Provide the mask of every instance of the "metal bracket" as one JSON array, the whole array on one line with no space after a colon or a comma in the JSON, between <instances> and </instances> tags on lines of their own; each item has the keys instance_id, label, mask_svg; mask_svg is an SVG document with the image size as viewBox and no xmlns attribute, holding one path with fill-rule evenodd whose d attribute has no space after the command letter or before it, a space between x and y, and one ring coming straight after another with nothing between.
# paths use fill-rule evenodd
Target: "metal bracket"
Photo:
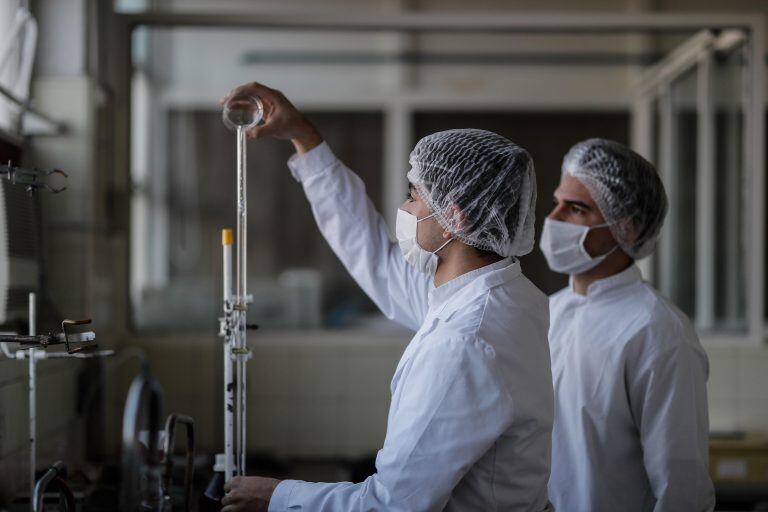
<instances>
[{"instance_id":1,"label":"metal bracket","mask_svg":"<svg viewBox=\"0 0 768 512\"><path fill-rule=\"evenodd\" d=\"M53 187L44 181L52 175L57 175L67 179L69 175L61 169L46 170L42 170L35 168L24 168L12 165L10 160L7 165L0 165L0 176L4 176L11 184L25 185L28 192L32 194L39 189L45 189L55 194L66 190L67 186L57 187Z\"/></svg>"},{"instance_id":2,"label":"metal bracket","mask_svg":"<svg viewBox=\"0 0 768 512\"><path fill-rule=\"evenodd\" d=\"M79 352L83 352L93 350L98 347L96 343L84 345L74 348L70 348L70 342L69 335L67 332L67 326L84 325L90 324L93 320L89 319L76 320L66 319L62 321L62 333L66 347L67 353L71 354Z\"/></svg>"}]
</instances>

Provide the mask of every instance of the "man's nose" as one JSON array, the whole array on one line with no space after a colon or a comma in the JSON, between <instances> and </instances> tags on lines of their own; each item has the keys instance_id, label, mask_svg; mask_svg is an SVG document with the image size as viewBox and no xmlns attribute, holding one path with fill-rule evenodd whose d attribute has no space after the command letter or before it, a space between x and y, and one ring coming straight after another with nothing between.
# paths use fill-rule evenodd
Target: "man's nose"
<instances>
[{"instance_id":1,"label":"man's nose","mask_svg":"<svg viewBox=\"0 0 768 512\"><path fill-rule=\"evenodd\" d=\"M561 221L565 221L564 214L564 208L559 204L554 206L552 210L547 217L549 219Z\"/></svg>"}]
</instances>

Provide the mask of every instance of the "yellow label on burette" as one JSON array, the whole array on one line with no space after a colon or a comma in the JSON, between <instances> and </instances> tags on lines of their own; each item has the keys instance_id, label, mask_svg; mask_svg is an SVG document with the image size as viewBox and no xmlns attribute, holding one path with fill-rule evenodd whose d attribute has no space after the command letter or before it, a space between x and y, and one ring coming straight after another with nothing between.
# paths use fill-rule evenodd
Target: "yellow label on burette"
<instances>
[{"instance_id":1,"label":"yellow label on burette","mask_svg":"<svg viewBox=\"0 0 768 512\"><path fill-rule=\"evenodd\" d=\"M222 229L222 245L232 245L233 243L233 233L232 229Z\"/></svg>"}]
</instances>

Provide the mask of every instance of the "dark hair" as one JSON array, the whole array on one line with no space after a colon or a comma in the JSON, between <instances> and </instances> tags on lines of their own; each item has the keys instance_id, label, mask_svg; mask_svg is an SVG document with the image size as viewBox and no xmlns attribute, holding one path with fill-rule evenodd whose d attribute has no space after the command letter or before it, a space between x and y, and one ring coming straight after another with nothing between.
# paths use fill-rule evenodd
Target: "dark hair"
<instances>
[{"instance_id":1,"label":"dark hair","mask_svg":"<svg viewBox=\"0 0 768 512\"><path fill-rule=\"evenodd\" d=\"M503 258L504 257L495 252L490 250L481 249L476 247L473 247L477 254L483 257L489 258L494 257Z\"/></svg>"}]
</instances>

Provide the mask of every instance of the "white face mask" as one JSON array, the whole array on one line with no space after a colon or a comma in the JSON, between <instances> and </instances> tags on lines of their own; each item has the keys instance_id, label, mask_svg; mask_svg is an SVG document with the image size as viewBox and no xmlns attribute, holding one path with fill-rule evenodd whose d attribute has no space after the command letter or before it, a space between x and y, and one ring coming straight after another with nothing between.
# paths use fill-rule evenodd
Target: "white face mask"
<instances>
[{"instance_id":1,"label":"white face mask","mask_svg":"<svg viewBox=\"0 0 768 512\"><path fill-rule=\"evenodd\" d=\"M585 226L546 218L540 242L540 247L550 268L554 271L566 274L579 274L587 271L597 266L610 254L617 249L618 245L605 254L594 257L590 256L584 246L584 242L590 230L608 226L608 223L595 226Z\"/></svg>"},{"instance_id":2,"label":"white face mask","mask_svg":"<svg viewBox=\"0 0 768 512\"><path fill-rule=\"evenodd\" d=\"M417 239L417 231L418 223L434 216L434 213L419 220L415 215L401 209L398 209L396 221L396 235L399 246L406 261L420 271L431 275L435 274L439 260L436 254L438 252L454 239L450 239L433 252L428 251L419 246Z\"/></svg>"}]
</instances>

